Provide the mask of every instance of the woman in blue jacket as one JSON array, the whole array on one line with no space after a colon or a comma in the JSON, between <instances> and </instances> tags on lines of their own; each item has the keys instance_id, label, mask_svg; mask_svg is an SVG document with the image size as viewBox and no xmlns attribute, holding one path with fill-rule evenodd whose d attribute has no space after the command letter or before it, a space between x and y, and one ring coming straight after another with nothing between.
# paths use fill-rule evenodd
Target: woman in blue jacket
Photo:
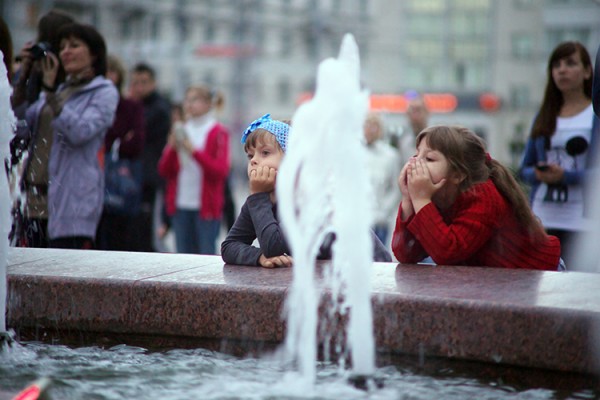
<instances>
[{"instance_id":1,"label":"woman in blue jacket","mask_svg":"<svg viewBox=\"0 0 600 400\"><path fill-rule=\"evenodd\" d=\"M103 147L105 134L112 124L118 102L118 93L113 83L104 77L106 70L106 47L103 37L91 26L74 23L62 27L60 31L60 49L57 56L49 51L42 60L43 82L43 92L39 99L27 109L26 120L31 132L29 155L24 171L23 186L27 196L25 212L28 220L47 220L48 247L85 249L94 247L95 234L103 206L104 176L99 155ZM67 77L65 82L57 87L56 80L61 65Z\"/></svg>"},{"instance_id":2,"label":"woman in blue jacket","mask_svg":"<svg viewBox=\"0 0 600 400\"><path fill-rule=\"evenodd\" d=\"M591 179L593 152L598 137L599 123L593 112L592 103L592 91L593 69L589 54L583 45L577 42L563 42L556 47L550 57L547 68L548 76L543 102L533 124L530 138L527 143L521 167L521 178L532 187L531 200L533 211L540 219L549 234L559 237L562 248L562 255L568 267L573 255L572 246L577 242L576 235L590 229L591 220L587 214L586 195L587 183L595 183Z\"/></svg>"}]
</instances>

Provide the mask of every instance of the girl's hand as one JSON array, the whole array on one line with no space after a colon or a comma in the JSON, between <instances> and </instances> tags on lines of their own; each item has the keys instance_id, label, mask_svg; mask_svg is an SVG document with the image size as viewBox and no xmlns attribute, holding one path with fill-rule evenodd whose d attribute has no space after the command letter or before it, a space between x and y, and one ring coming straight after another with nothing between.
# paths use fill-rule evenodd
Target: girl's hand
<instances>
[{"instance_id":1,"label":"girl's hand","mask_svg":"<svg viewBox=\"0 0 600 400\"><path fill-rule=\"evenodd\" d=\"M565 173L564 169L560 166L556 164L548 164L548 168L544 170L534 169L535 176L538 180L547 184L556 184L561 183L564 177L564 173Z\"/></svg>"},{"instance_id":2,"label":"girl's hand","mask_svg":"<svg viewBox=\"0 0 600 400\"><path fill-rule=\"evenodd\" d=\"M410 160L411 165L408 171L408 188L415 212L418 212L422 207L431 202L433 196L446 182L445 178L436 183L433 182L427 165L425 161L421 159Z\"/></svg>"},{"instance_id":3,"label":"girl's hand","mask_svg":"<svg viewBox=\"0 0 600 400\"><path fill-rule=\"evenodd\" d=\"M173 128L171 130L168 136L167 143L170 147L174 149L178 149L178 143L176 135Z\"/></svg>"},{"instance_id":4,"label":"girl's hand","mask_svg":"<svg viewBox=\"0 0 600 400\"><path fill-rule=\"evenodd\" d=\"M286 267L290 267L293 265L293 261L292 257L286 254L269 258L265 257L262 253L259 259L259 263L262 267L267 268Z\"/></svg>"},{"instance_id":5,"label":"girl's hand","mask_svg":"<svg viewBox=\"0 0 600 400\"><path fill-rule=\"evenodd\" d=\"M397 181L400 191L401 191L402 199L410 199L410 194L408 188L408 170L410 166L411 161L409 160L404 166L401 171Z\"/></svg>"},{"instance_id":6,"label":"girl's hand","mask_svg":"<svg viewBox=\"0 0 600 400\"><path fill-rule=\"evenodd\" d=\"M276 179L277 173L277 169L270 167L263 166L257 168L250 171L249 176L249 184L250 194L253 194L263 192L274 192L275 188Z\"/></svg>"},{"instance_id":7,"label":"girl's hand","mask_svg":"<svg viewBox=\"0 0 600 400\"><path fill-rule=\"evenodd\" d=\"M56 79L59 71L60 63L57 57L52 52L48 52L46 56L41 60L41 64L43 76L43 83L46 87L51 88L55 88L56 83Z\"/></svg>"},{"instance_id":8,"label":"girl's hand","mask_svg":"<svg viewBox=\"0 0 600 400\"><path fill-rule=\"evenodd\" d=\"M180 146L191 155L194 151L194 147L193 147L192 143L186 135L180 142Z\"/></svg>"},{"instance_id":9,"label":"girl's hand","mask_svg":"<svg viewBox=\"0 0 600 400\"><path fill-rule=\"evenodd\" d=\"M410 195L408 187L408 169L411 168L409 160L402 169L398 178L398 185L400 189L402 197L401 205L402 213L401 220L406 220L414 213L414 209Z\"/></svg>"}]
</instances>

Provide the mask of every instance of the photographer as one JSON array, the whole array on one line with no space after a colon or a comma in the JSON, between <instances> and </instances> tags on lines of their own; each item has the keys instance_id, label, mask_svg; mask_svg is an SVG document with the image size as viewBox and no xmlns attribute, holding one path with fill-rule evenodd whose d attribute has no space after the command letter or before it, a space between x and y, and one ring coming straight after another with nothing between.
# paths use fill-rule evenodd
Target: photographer
<instances>
[{"instance_id":1,"label":"photographer","mask_svg":"<svg viewBox=\"0 0 600 400\"><path fill-rule=\"evenodd\" d=\"M41 60L50 52L57 54L60 42L57 34L61 27L70 23L75 22L73 18L62 12L55 10L51 10L39 20L37 29L38 33L36 41L27 43L20 52L19 57L21 61L21 68L15 83L13 94L11 99L11 103L17 117L21 119L27 106L37 100L42 89L42 77ZM57 78L58 85L63 82L65 78L64 71L59 70Z\"/></svg>"},{"instance_id":2,"label":"photographer","mask_svg":"<svg viewBox=\"0 0 600 400\"><path fill-rule=\"evenodd\" d=\"M27 108L39 99L42 88L43 77L42 62L48 54L57 55L59 50L60 40L58 33L60 28L75 21L71 16L59 11L51 10L38 21L36 41L27 43L21 50L18 56L21 62L21 67L14 78L14 84L11 105L16 116L19 120L24 121ZM12 213L18 213L20 217L16 218L12 229L15 233L15 239L18 244L30 247L47 247L47 216L40 218L23 219L20 207L18 206ZM15 136L11 141L10 146L11 157L10 168L14 167L20 163L24 151L29 150L30 155L33 155L33 143L31 139L32 132L20 123ZM56 73L56 87L65 81L65 72L60 66Z\"/></svg>"},{"instance_id":3,"label":"photographer","mask_svg":"<svg viewBox=\"0 0 600 400\"><path fill-rule=\"evenodd\" d=\"M41 63L43 75L43 91L38 100L26 109L26 122L32 133L32 147L24 166L23 185L26 195L25 215L26 224L32 228L25 231L32 234L39 232L27 222L47 221L48 247L86 249L94 247L95 235L103 204L104 174L97 155L104 146L105 134L112 125L118 101L118 92L113 83L106 78L106 44L100 33L92 26L73 23L62 27L58 33L61 40L58 55L49 52ZM61 67L68 76L63 84L57 85L56 76Z\"/></svg>"}]
</instances>

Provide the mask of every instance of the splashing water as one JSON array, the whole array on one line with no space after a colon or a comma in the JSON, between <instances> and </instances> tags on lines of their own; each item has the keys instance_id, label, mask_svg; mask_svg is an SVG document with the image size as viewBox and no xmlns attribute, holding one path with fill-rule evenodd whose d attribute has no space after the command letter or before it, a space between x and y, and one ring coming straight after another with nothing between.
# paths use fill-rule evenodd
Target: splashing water
<instances>
[{"instance_id":1,"label":"splashing water","mask_svg":"<svg viewBox=\"0 0 600 400\"><path fill-rule=\"evenodd\" d=\"M9 155L9 143L16 125L16 120L10 104L10 98L12 89L8 81L6 68L3 59L3 54L0 52L2 59L0 63L0 159L2 162L0 173L0 333L6 332L6 323L5 319L6 311L7 279L7 267L8 237L11 224L10 221L10 206L11 202L10 198L8 181L4 166L4 161Z\"/></svg>"},{"instance_id":2,"label":"splashing water","mask_svg":"<svg viewBox=\"0 0 600 400\"><path fill-rule=\"evenodd\" d=\"M288 150L278 173L277 194L281 219L294 255L294 279L286 302L287 324L286 350L297 363L300 376L308 383L314 382L317 347L316 339L319 292L314 284L315 260L320 246L327 233L335 232L336 238L333 248L332 272L324 277L330 277L329 288L343 291L343 303L339 309L347 311L348 321L346 351L350 353L354 374L369 375L374 372L374 345L370 296L370 270L373 251L370 233L371 217L368 204L369 186L365 165L366 156L362 140L363 124L368 108L368 91L360 89L360 64L358 48L352 35L347 34L343 40L338 58L325 59L318 67L316 91L313 99L300 107L293 117L293 124ZM340 297L334 292L331 297L335 300Z\"/></svg>"}]
</instances>

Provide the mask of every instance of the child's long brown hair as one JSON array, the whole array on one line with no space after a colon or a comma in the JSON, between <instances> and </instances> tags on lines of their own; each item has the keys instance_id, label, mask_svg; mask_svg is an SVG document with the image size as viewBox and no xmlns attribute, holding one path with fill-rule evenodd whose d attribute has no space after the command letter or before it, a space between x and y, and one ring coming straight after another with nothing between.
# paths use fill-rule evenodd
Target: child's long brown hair
<instances>
[{"instance_id":1,"label":"child's long brown hair","mask_svg":"<svg viewBox=\"0 0 600 400\"><path fill-rule=\"evenodd\" d=\"M517 219L523 228L536 240L540 240L546 235L543 227L530 208L527 196L510 171L499 162L489 157L483 140L467 128L456 126L432 126L423 130L417 137L416 141L417 147L424 138L431 149L441 152L447 159L450 170L465 177L460 186L460 192L466 191L475 184L484 182L491 178L498 190L510 204Z\"/></svg>"}]
</instances>

